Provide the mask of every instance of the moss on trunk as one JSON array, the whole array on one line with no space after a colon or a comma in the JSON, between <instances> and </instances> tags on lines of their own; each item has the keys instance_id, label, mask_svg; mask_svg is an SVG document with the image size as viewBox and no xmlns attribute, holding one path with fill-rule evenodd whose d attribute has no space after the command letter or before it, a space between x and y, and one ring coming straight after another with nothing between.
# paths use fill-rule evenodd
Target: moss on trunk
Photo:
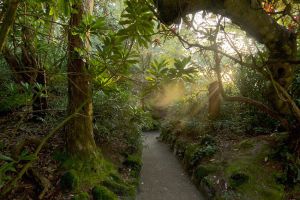
<instances>
[{"instance_id":1,"label":"moss on trunk","mask_svg":"<svg viewBox=\"0 0 300 200\"><path fill-rule=\"evenodd\" d=\"M78 1L73 5L73 9L77 11L72 13L70 21L70 29L68 37L69 42L68 47L68 99L68 112L70 116L75 110L83 104L85 104L81 110L68 124L66 128L67 134L67 150L71 155L82 156L91 156L95 154L95 144L93 132L92 115L93 117L92 96L90 76L88 70L88 66L83 57L79 54L78 49L83 49L87 48L86 42L81 39L79 35L74 35L72 31L80 26L84 15L90 13L93 6L93 1Z\"/></svg>"}]
</instances>

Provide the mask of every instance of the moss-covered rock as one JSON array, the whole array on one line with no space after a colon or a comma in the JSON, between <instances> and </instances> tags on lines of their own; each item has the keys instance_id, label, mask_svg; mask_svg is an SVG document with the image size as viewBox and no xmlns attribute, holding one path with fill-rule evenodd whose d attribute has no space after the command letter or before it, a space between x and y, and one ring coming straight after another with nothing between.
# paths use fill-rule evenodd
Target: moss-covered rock
<instances>
[{"instance_id":1,"label":"moss-covered rock","mask_svg":"<svg viewBox=\"0 0 300 200\"><path fill-rule=\"evenodd\" d=\"M67 190L72 190L76 189L76 186L77 188L79 182L79 178L78 175L77 175L75 170L70 170L66 172L65 172L61 178L61 183L60 181L62 189Z\"/></svg>"},{"instance_id":2,"label":"moss-covered rock","mask_svg":"<svg viewBox=\"0 0 300 200\"><path fill-rule=\"evenodd\" d=\"M83 192L81 193L76 195L71 199L74 200L90 200L89 194L87 192Z\"/></svg>"},{"instance_id":3,"label":"moss-covered rock","mask_svg":"<svg viewBox=\"0 0 300 200\"><path fill-rule=\"evenodd\" d=\"M95 186L92 190L93 199L96 200L116 200L118 199L116 195L105 187L103 186Z\"/></svg>"}]
</instances>

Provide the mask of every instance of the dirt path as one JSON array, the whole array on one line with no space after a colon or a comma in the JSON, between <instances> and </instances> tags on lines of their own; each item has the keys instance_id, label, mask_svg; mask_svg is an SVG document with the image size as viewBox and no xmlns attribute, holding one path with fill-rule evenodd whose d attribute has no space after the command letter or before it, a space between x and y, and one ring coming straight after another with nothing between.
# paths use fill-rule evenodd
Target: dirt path
<instances>
[{"instance_id":1,"label":"dirt path","mask_svg":"<svg viewBox=\"0 0 300 200\"><path fill-rule=\"evenodd\" d=\"M159 135L159 132L148 132L144 134L143 164L143 167L141 173L141 181L137 197L137 200L205 200L202 196L191 182L188 177L183 170L179 162L169 149L168 146L160 142L156 139Z\"/></svg>"}]
</instances>

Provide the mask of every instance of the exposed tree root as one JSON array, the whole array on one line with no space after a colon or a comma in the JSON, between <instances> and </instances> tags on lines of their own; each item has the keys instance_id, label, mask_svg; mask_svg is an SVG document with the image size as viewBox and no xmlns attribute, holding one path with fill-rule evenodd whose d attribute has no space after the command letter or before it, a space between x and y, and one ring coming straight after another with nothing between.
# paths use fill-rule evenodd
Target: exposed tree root
<instances>
[{"instance_id":1,"label":"exposed tree root","mask_svg":"<svg viewBox=\"0 0 300 200\"><path fill-rule=\"evenodd\" d=\"M31 168L33 169L28 170L28 174L32 176L35 182L39 184L39 185L42 189L42 191L39 195L38 197L39 199L43 199L45 195L49 190L51 188L51 184L49 180L44 176L40 173L38 171L36 168Z\"/></svg>"}]
</instances>

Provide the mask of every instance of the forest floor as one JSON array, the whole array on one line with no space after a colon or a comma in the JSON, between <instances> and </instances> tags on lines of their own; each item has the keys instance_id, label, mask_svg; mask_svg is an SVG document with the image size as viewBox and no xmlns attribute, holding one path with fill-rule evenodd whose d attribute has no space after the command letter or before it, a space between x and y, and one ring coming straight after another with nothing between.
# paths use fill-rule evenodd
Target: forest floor
<instances>
[{"instance_id":1,"label":"forest floor","mask_svg":"<svg viewBox=\"0 0 300 200\"><path fill-rule=\"evenodd\" d=\"M101 146L101 153L103 156L103 170L107 170L101 176L99 180L93 180L95 185L85 184L71 190L62 189L61 178L69 169L65 169L62 165L67 156L64 152L65 143L64 130L62 129L52 137L42 149L38 156L38 158L20 180L16 186L6 195L7 199L52 199L63 200L73 199L79 194L84 193L91 197L92 186L103 185L118 196L128 195L134 196L135 191L138 180L139 165L139 155L132 154L126 154L129 157L124 157L127 147L124 143L123 138L119 138L118 142L113 144L106 142L97 141L97 145ZM42 139L65 117L63 113L56 113L51 116L48 116L46 120L37 122L31 120L31 116L27 114L13 113L9 113L8 115L0 116L0 192L10 180L14 179L26 163L35 158L31 156ZM126 199L132 199L127 196ZM114 180L117 176L118 180Z\"/></svg>"},{"instance_id":2,"label":"forest floor","mask_svg":"<svg viewBox=\"0 0 300 200\"><path fill-rule=\"evenodd\" d=\"M167 145L158 141L159 133L158 131L156 132L148 132L144 133L143 163L143 166L141 172L141 177L140 184L137 197L137 200L165 200L169 199L176 200L195 200L204 199L197 189L192 183L189 179L187 174L184 171L180 163L177 159L172 153Z\"/></svg>"}]
</instances>

